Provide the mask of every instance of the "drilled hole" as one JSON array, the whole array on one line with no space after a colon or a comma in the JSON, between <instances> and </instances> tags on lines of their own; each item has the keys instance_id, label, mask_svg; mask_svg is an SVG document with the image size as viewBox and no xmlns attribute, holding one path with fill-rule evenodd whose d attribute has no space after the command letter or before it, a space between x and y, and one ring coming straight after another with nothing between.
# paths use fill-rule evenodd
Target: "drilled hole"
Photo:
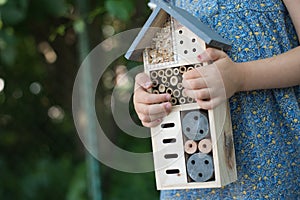
<instances>
[{"instance_id":1,"label":"drilled hole","mask_svg":"<svg viewBox=\"0 0 300 200\"><path fill-rule=\"evenodd\" d=\"M195 68L192 67L188 67L187 71L193 70Z\"/></svg>"},{"instance_id":2,"label":"drilled hole","mask_svg":"<svg viewBox=\"0 0 300 200\"><path fill-rule=\"evenodd\" d=\"M192 48L194 49L191 51L196 52L196 48Z\"/></svg>"},{"instance_id":3,"label":"drilled hole","mask_svg":"<svg viewBox=\"0 0 300 200\"><path fill-rule=\"evenodd\" d=\"M202 129L198 132L201 134L205 133L204 132Z\"/></svg>"},{"instance_id":4,"label":"drilled hole","mask_svg":"<svg viewBox=\"0 0 300 200\"><path fill-rule=\"evenodd\" d=\"M161 124L161 128L171 128L175 126L175 124L173 123L164 123L166 124Z\"/></svg>"},{"instance_id":5,"label":"drilled hole","mask_svg":"<svg viewBox=\"0 0 300 200\"><path fill-rule=\"evenodd\" d=\"M191 163L193 165L195 165L195 160L192 160Z\"/></svg>"},{"instance_id":6,"label":"drilled hole","mask_svg":"<svg viewBox=\"0 0 300 200\"><path fill-rule=\"evenodd\" d=\"M164 74L164 72L165 71L162 70L158 71L158 75L161 76L165 75Z\"/></svg>"},{"instance_id":7,"label":"drilled hole","mask_svg":"<svg viewBox=\"0 0 300 200\"><path fill-rule=\"evenodd\" d=\"M188 98L188 102L193 102L193 98L189 97Z\"/></svg>"},{"instance_id":8,"label":"drilled hole","mask_svg":"<svg viewBox=\"0 0 300 200\"><path fill-rule=\"evenodd\" d=\"M189 52L186 50L185 49L184 54L187 54Z\"/></svg>"},{"instance_id":9,"label":"drilled hole","mask_svg":"<svg viewBox=\"0 0 300 200\"><path fill-rule=\"evenodd\" d=\"M178 158L178 154L168 154L164 155L165 159L171 159Z\"/></svg>"},{"instance_id":10,"label":"drilled hole","mask_svg":"<svg viewBox=\"0 0 300 200\"><path fill-rule=\"evenodd\" d=\"M196 41L195 37L194 39L193 37L192 42L195 43Z\"/></svg>"},{"instance_id":11,"label":"drilled hole","mask_svg":"<svg viewBox=\"0 0 300 200\"><path fill-rule=\"evenodd\" d=\"M180 95L180 92L178 91L176 91L172 94L177 97L178 96Z\"/></svg>"},{"instance_id":12,"label":"drilled hole","mask_svg":"<svg viewBox=\"0 0 300 200\"><path fill-rule=\"evenodd\" d=\"M173 105L177 103L177 99L176 98L172 98L171 101L171 102ZM170 94L172 94L171 92Z\"/></svg>"},{"instance_id":13,"label":"drilled hole","mask_svg":"<svg viewBox=\"0 0 300 200\"><path fill-rule=\"evenodd\" d=\"M199 173L198 176L201 177L204 175L201 173Z\"/></svg>"},{"instance_id":14,"label":"drilled hole","mask_svg":"<svg viewBox=\"0 0 300 200\"><path fill-rule=\"evenodd\" d=\"M185 43L181 40L180 43L181 44Z\"/></svg>"},{"instance_id":15,"label":"drilled hole","mask_svg":"<svg viewBox=\"0 0 300 200\"><path fill-rule=\"evenodd\" d=\"M175 143L176 141L176 139L175 138L171 138L169 139L164 139L163 142L165 144L171 143Z\"/></svg>"},{"instance_id":16,"label":"drilled hole","mask_svg":"<svg viewBox=\"0 0 300 200\"><path fill-rule=\"evenodd\" d=\"M179 30L179 34L183 34L183 31L181 30Z\"/></svg>"},{"instance_id":17,"label":"drilled hole","mask_svg":"<svg viewBox=\"0 0 300 200\"><path fill-rule=\"evenodd\" d=\"M151 77L156 78L157 78L158 75L156 71L152 71L151 73Z\"/></svg>"},{"instance_id":18,"label":"drilled hole","mask_svg":"<svg viewBox=\"0 0 300 200\"><path fill-rule=\"evenodd\" d=\"M205 144L202 145L203 148L207 148L207 145Z\"/></svg>"},{"instance_id":19,"label":"drilled hole","mask_svg":"<svg viewBox=\"0 0 300 200\"><path fill-rule=\"evenodd\" d=\"M199 119L198 116L195 116L194 119L195 120L197 121Z\"/></svg>"},{"instance_id":20,"label":"drilled hole","mask_svg":"<svg viewBox=\"0 0 300 200\"><path fill-rule=\"evenodd\" d=\"M188 126L186 129L187 132L190 132L190 128Z\"/></svg>"},{"instance_id":21,"label":"drilled hole","mask_svg":"<svg viewBox=\"0 0 300 200\"><path fill-rule=\"evenodd\" d=\"M179 169L168 169L170 170L166 170L166 174L178 174L180 172Z\"/></svg>"},{"instance_id":22,"label":"drilled hole","mask_svg":"<svg viewBox=\"0 0 300 200\"><path fill-rule=\"evenodd\" d=\"M153 80L152 83L153 83L153 87L157 87L158 85L158 81L157 80Z\"/></svg>"},{"instance_id":23,"label":"drilled hole","mask_svg":"<svg viewBox=\"0 0 300 200\"><path fill-rule=\"evenodd\" d=\"M204 161L205 164L209 164L209 161L207 160Z\"/></svg>"}]
</instances>

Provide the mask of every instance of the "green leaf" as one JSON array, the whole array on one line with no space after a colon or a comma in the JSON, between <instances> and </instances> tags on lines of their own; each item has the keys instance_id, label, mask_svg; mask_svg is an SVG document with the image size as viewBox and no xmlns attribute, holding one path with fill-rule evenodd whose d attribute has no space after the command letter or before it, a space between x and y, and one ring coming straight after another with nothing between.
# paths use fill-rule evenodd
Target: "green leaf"
<instances>
[{"instance_id":1,"label":"green leaf","mask_svg":"<svg viewBox=\"0 0 300 200\"><path fill-rule=\"evenodd\" d=\"M85 22L81 19L74 21L73 26L74 29L76 33L82 33L84 31L85 27Z\"/></svg>"},{"instance_id":2,"label":"green leaf","mask_svg":"<svg viewBox=\"0 0 300 200\"><path fill-rule=\"evenodd\" d=\"M98 7L96 8L90 12L87 19L88 23L92 23L92 22L95 18L97 16L104 13L105 12L105 8L103 7Z\"/></svg>"},{"instance_id":3,"label":"green leaf","mask_svg":"<svg viewBox=\"0 0 300 200\"><path fill-rule=\"evenodd\" d=\"M0 6L4 5L7 1L8 0L0 0Z\"/></svg>"},{"instance_id":4,"label":"green leaf","mask_svg":"<svg viewBox=\"0 0 300 200\"><path fill-rule=\"evenodd\" d=\"M132 1L111 0L110 0L107 0L105 4L105 6L110 15L111 15L122 20L127 21L129 20L131 15L133 14L134 10L134 6L132 2Z\"/></svg>"},{"instance_id":5,"label":"green leaf","mask_svg":"<svg viewBox=\"0 0 300 200\"><path fill-rule=\"evenodd\" d=\"M15 25L19 23L25 19L27 14L28 0L9 1L1 0L0 1L0 13L4 24L13 25ZM1 1L5 3L1 5Z\"/></svg>"},{"instance_id":6,"label":"green leaf","mask_svg":"<svg viewBox=\"0 0 300 200\"><path fill-rule=\"evenodd\" d=\"M64 25L60 25L59 28L58 26L56 31L58 35L63 36L65 33L66 26Z\"/></svg>"}]
</instances>

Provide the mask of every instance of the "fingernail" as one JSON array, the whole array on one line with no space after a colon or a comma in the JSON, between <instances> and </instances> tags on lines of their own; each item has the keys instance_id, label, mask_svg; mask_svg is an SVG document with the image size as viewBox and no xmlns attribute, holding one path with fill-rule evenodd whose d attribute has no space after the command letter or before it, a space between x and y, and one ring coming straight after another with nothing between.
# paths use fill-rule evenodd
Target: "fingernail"
<instances>
[{"instance_id":1,"label":"fingernail","mask_svg":"<svg viewBox=\"0 0 300 200\"><path fill-rule=\"evenodd\" d=\"M202 56L200 55L197 56L198 60L202 61L200 60L202 60Z\"/></svg>"},{"instance_id":2,"label":"fingernail","mask_svg":"<svg viewBox=\"0 0 300 200\"><path fill-rule=\"evenodd\" d=\"M171 95L170 94L166 94L166 99L168 102L171 98Z\"/></svg>"},{"instance_id":3,"label":"fingernail","mask_svg":"<svg viewBox=\"0 0 300 200\"><path fill-rule=\"evenodd\" d=\"M167 101L167 104L166 102L164 106L166 110L170 110L171 108L170 102L169 104Z\"/></svg>"},{"instance_id":4,"label":"fingernail","mask_svg":"<svg viewBox=\"0 0 300 200\"><path fill-rule=\"evenodd\" d=\"M149 88L152 84L152 82L146 82L144 85L145 88Z\"/></svg>"}]
</instances>

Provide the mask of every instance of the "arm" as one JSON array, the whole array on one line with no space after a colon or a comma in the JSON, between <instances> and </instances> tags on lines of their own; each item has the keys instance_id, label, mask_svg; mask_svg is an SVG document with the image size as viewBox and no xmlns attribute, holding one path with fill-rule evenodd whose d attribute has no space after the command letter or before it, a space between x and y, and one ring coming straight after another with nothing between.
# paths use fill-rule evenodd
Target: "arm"
<instances>
[{"instance_id":1,"label":"arm","mask_svg":"<svg viewBox=\"0 0 300 200\"><path fill-rule=\"evenodd\" d=\"M243 74L244 80L240 89L240 91L246 91L258 89L264 89L281 88L293 86L300 84L300 46L282 54L274 57L256 61L241 63L241 71Z\"/></svg>"},{"instance_id":2,"label":"arm","mask_svg":"<svg viewBox=\"0 0 300 200\"><path fill-rule=\"evenodd\" d=\"M300 11L299 13L300 5L300 0L283 0L284 3L286 7L287 8L293 22L295 28L299 37L298 36L299 43L300 41Z\"/></svg>"},{"instance_id":3,"label":"arm","mask_svg":"<svg viewBox=\"0 0 300 200\"><path fill-rule=\"evenodd\" d=\"M187 95L196 99L200 107L207 109L212 109L231 96L236 92L263 89L281 88L295 86L300 84L300 46L280 55L265 59L241 63L234 63L224 52L214 49L208 49L202 54L199 57L200 62L214 61L214 63L205 67L190 71L184 74L183 85L185 88ZM284 0L285 4L288 9L300 41L300 0Z\"/></svg>"},{"instance_id":4,"label":"arm","mask_svg":"<svg viewBox=\"0 0 300 200\"><path fill-rule=\"evenodd\" d=\"M257 89L261 89L280 88L298 85L300 84L300 45L298 47L287 52L283 54L270 58L241 64L244 69L244 74L245 80L242 86L241 90L245 91ZM297 32L299 43L300 41L300 0L283 0L287 8L295 28Z\"/></svg>"},{"instance_id":5,"label":"arm","mask_svg":"<svg viewBox=\"0 0 300 200\"><path fill-rule=\"evenodd\" d=\"M295 86L300 84L300 46L287 52L274 57L253 61L241 63L236 63L231 60L225 52L215 49L207 49L204 53L200 55L200 62L214 61L213 64L195 69L185 73L183 77L183 85L186 95L196 99L199 106L205 109L212 109L227 99L231 97L234 93L242 91L247 91L263 89L281 88Z\"/></svg>"},{"instance_id":6,"label":"arm","mask_svg":"<svg viewBox=\"0 0 300 200\"><path fill-rule=\"evenodd\" d=\"M283 54L270 58L257 61L243 63L241 67L243 68L245 80L242 86L241 90L245 91L257 89L263 89L280 88L298 85L300 84L300 46ZM298 39L300 43L300 0L283 0L288 10L293 23L298 35Z\"/></svg>"}]
</instances>

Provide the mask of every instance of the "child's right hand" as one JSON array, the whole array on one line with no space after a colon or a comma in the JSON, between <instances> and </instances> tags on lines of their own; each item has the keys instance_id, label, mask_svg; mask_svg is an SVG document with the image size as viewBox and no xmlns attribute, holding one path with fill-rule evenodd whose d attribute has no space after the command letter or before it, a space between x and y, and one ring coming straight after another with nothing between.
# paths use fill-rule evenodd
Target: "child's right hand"
<instances>
[{"instance_id":1,"label":"child's right hand","mask_svg":"<svg viewBox=\"0 0 300 200\"><path fill-rule=\"evenodd\" d=\"M153 94L146 91L152 87L152 83L148 75L144 73L141 73L136 76L135 81L135 90L133 100L135 109L137 113L139 118L144 126L147 127L154 127L160 124L162 120L162 118L168 115L172 108L172 106L170 102L169 101L171 97L170 94Z\"/></svg>"}]
</instances>

